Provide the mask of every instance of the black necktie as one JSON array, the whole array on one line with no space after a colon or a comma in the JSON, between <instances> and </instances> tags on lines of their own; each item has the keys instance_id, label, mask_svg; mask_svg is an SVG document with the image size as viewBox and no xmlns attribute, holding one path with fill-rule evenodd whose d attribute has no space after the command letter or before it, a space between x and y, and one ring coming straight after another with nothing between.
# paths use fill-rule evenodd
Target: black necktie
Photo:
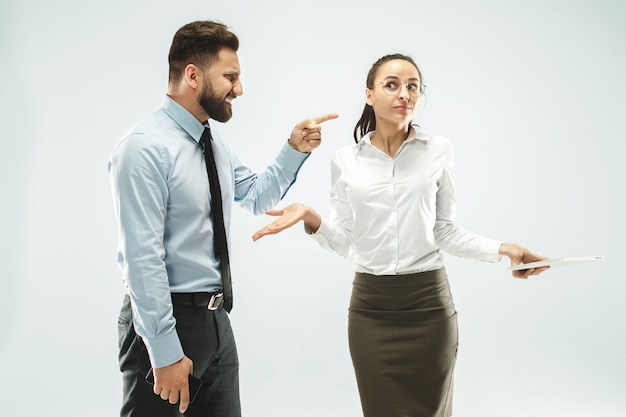
<instances>
[{"instance_id":1,"label":"black necktie","mask_svg":"<svg viewBox=\"0 0 626 417\"><path fill-rule=\"evenodd\" d=\"M203 151L206 163L206 167L209 179L211 198L211 213L214 235L214 249L215 255L220 262L224 295L224 307L229 313L232 308L232 288L228 249L223 213L221 192L217 170L212 147L212 138L209 126L206 124L199 143L203 149Z\"/></svg>"}]
</instances>

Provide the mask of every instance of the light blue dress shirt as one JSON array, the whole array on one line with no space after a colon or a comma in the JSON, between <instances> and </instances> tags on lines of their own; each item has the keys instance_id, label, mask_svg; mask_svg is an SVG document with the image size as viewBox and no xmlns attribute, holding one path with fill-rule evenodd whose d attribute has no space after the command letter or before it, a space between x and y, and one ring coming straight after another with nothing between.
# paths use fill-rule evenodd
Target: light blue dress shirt
<instances>
[{"instance_id":1,"label":"light blue dress shirt","mask_svg":"<svg viewBox=\"0 0 626 417\"><path fill-rule=\"evenodd\" d=\"M167 95L160 108L127 132L113 150L108 166L118 227L119 239L117 261L123 273L123 282L131 298L135 328L146 344L153 367L157 368L169 365L181 359L184 354L176 331L169 292L210 292L221 288L221 276L218 261L213 254L213 230L210 215L210 192L204 158L198 143L204 128L202 123ZM280 201L295 180L299 169L309 154L296 151L286 142L273 163L262 173L256 174L242 164L218 134L212 132L215 157L222 192L224 219L229 244L232 204L236 202L253 213L260 214L273 207Z\"/></svg>"}]
</instances>

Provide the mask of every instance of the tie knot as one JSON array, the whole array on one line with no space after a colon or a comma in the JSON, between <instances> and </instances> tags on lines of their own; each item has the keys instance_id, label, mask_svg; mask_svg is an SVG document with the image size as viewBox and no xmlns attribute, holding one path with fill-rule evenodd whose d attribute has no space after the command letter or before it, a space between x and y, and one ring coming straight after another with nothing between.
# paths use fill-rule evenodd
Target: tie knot
<instances>
[{"instance_id":1,"label":"tie knot","mask_svg":"<svg viewBox=\"0 0 626 417\"><path fill-rule=\"evenodd\" d=\"M210 142L212 137L211 134L210 127L206 125L205 126L204 130L199 141L200 146L204 149L207 147L207 143L210 147Z\"/></svg>"}]
</instances>

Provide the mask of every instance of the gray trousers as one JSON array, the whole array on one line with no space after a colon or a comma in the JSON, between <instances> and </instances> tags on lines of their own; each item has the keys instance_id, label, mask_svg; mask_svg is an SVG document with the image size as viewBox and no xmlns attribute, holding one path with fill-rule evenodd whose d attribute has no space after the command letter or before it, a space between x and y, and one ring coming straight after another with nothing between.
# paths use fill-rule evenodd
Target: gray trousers
<instances>
[{"instance_id":1,"label":"gray trousers","mask_svg":"<svg viewBox=\"0 0 626 417\"><path fill-rule=\"evenodd\" d=\"M177 321L176 328L186 356L193 360L193 374L203 380L203 385L197 396L184 415L195 417L241 417L241 411L239 393L238 357L234 338L227 312L221 307L214 311L210 311L205 308L174 304L174 315ZM141 338L136 333L133 325L130 298L125 295L118 322L119 342L119 364L123 379L123 401L120 417L178 417L183 415L178 412L178 404L172 405L153 393L151 385L145 381L145 377L151 367L146 347Z\"/></svg>"}]
</instances>

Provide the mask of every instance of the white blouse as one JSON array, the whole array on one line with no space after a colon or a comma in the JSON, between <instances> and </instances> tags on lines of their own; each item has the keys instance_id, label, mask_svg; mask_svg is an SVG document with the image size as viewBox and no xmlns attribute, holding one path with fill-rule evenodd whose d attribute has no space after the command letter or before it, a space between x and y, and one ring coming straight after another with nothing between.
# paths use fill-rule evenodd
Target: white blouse
<instances>
[{"instance_id":1,"label":"white blouse","mask_svg":"<svg viewBox=\"0 0 626 417\"><path fill-rule=\"evenodd\" d=\"M323 247L352 260L355 271L379 275L396 275L427 271L444 267L441 250L463 258L496 262L500 260L498 253L501 242L468 231L455 224L455 206L454 157L452 143L444 137L422 133L411 127L410 134L393 159L371 144L372 131L364 136L358 144L340 149L334 155L331 162L331 205L329 222L323 219L317 232L311 235Z\"/></svg>"}]
</instances>

